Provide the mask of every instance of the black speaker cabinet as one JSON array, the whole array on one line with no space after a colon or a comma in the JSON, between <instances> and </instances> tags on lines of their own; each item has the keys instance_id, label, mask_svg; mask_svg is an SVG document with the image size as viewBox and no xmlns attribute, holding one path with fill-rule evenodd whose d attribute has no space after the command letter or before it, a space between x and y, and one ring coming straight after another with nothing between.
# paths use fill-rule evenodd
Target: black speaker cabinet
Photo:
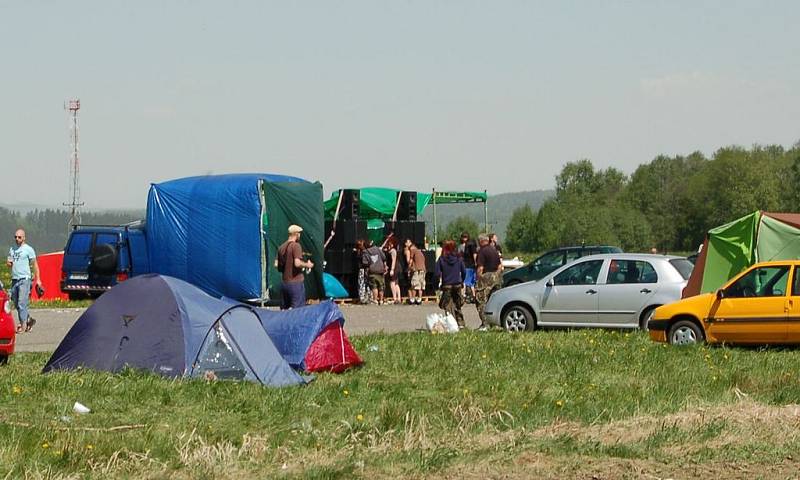
<instances>
[{"instance_id":1,"label":"black speaker cabinet","mask_svg":"<svg viewBox=\"0 0 800 480\"><path fill-rule=\"evenodd\" d=\"M358 239L367 239L367 222L360 220L339 220L336 224L335 235L331 240L327 247L328 250L332 249L353 248ZM332 221L325 221L326 240L330 233L333 226Z\"/></svg>"},{"instance_id":2,"label":"black speaker cabinet","mask_svg":"<svg viewBox=\"0 0 800 480\"><path fill-rule=\"evenodd\" d=\"M400 197L397 215L397 219L401 221L417 221L417 192L411 191L402 191Z\"/></svg>"},{"instance_id":3,"label":"black speaker cabinet","mask_svg":"<svg viewBox=\"0 0 800 480\"><path fill-rule=\"evenodd\" d=\"M340 194L342 195L341 208L338 219L341 220L359 220L360 204L360 190L346 189Z\"/></svg>"},{"instance_id":4,"label":"black speaker cabinet","mask_svg":"<svg viewBox=\"0 0 800 480\"><path fill-rule=\"evenodd\" d=\"M352 274L357 273L357 263L356 255L353 249L329 249L331 248L325 250L325 259L326 263L325 267L325 271L333 275L348 274Z\"/></svg>"}]
</instances>

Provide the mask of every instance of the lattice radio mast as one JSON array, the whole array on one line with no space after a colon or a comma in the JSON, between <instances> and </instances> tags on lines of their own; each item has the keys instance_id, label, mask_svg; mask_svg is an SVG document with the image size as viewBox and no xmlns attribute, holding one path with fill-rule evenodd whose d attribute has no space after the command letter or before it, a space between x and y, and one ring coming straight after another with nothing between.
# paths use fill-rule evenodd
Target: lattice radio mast
<instances>
[{"instance_id":1,"label":"lattice radio mast","mask_svg":"<svg viewBox=\"0 0 800 480\"><path fill-rule=\"evenodd\" d=\"M68 228L71 232L73 226L81 222L81 215L80 208L85 204L80 201L79 162L79 145L78 141L79 137L78 121L77 117L80 106L80 99L74 99L68 101L65 107L70 113L70 132L71 144L70 167L70 182L69 191L71 200L70 203L65 203L62 205L70 208L70 215Z\"/></svg>"}]
</instances>

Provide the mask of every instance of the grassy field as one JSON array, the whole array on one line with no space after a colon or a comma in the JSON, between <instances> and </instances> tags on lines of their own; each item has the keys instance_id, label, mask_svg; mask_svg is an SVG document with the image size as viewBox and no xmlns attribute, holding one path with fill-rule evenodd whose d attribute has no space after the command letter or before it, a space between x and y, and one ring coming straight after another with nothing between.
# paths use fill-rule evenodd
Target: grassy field
<instances>
[{"instance_id":1,"label":"grassy field","mask_svg":"<svg viewBox=\"0 0 800 480\"><path fill-rule=\"evenodd\" d=\"M800 351L785 349L676 348L651 343L644 334L601 331L572 331L516 335L471 332L450 336L415 333L355 337L354 344L366 361L364 367L341 375L321 374L309 386L275 389L244 383L171 380L130 370L117 375L86 371L41 375L47 354L18 354L0 372L0 478L237 478L389 478L531 478L786 478L798 475L800 459ZM71 409L76 400L92 408L92 413L76 416Z\"/></svg>"}]
</instances>

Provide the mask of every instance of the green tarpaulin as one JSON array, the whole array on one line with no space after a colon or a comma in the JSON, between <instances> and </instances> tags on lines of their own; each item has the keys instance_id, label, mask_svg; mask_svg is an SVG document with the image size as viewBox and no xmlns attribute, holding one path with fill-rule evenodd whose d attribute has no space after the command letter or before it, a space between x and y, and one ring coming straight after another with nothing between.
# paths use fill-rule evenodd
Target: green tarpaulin
<instances>
[{"instance_id":1,"label":"green tarpaulin","mask_svg":"<svg viewBox=\"0 0 800 480\"><path fill-rule=\"evenodd\" d=\"M321 210L322 200L322 186L319 182L311 183L265 182L263 188L265 201L264 224L267 240L268 286L270 299L280 299L281 275L274 266L274 261L278 247L287 239L287 228L292 223L298 223L303 229L300 241L304 254L314 262L315 266L313 270L305 275L306 298L325 298L322 275L324 256L322 247L324 240L324 223Z\"/></svg>"},{"instance_id":2,"label":"green tarpaulin","mask_svg":"<svg viewBox=\"0 0 800 480\"><path fill-rule=\"evenodd\" d=\"M706 262L701 291L706 292L714 291L732 277L754 262L754 251L756 232L760 213L756 212L714 229L708 231L708 242Z\"/></svg>"},{"instance_id":3,"label":"green tarpaulin","mask_svg":"<svg viewBox=\"0 0 800 480\"><path fill-rule=\"evenodd\" d=\"M376 187L360 188L359 208L361 218L372 219L391 220L395 212L400 190ZM486 202L488 195L484 192L435 192L435 201L437 205L456 203ZM326 220L332 220L336 211L340 191L334 191L329 200L324 202ZM417 192L417 216L421 215L427 206L433 202L434 194Z\"/></svg>"},{"instance_id":4,"label":"green tarpaulin","mask_svg":"<svg viewBox=\"0 0 800 480\"><path fill-rule=\"evenodd\" d=\"M775 219L766 214L762 216L758 231L758 239L756 251L756 261L761 262L765 261L797 259L800 258L800 229Z\"/></svg>"}]
</instances>

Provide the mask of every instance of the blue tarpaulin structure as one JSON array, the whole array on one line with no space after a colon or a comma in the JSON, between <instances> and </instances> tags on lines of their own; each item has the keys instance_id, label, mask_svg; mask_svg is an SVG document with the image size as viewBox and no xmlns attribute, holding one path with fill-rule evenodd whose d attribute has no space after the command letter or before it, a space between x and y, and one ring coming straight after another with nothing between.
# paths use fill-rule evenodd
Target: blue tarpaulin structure
<instances>
[{"instance_id":1,"label":"blue tarpaulin structure","mask_svg":"<svg viewBox=\"0 0 800 480\"><path fill-rule=\"evenodd\" d=\"M44 372L81 367L116 372L126 367L148 370L169 377L205 377L254 381L273 386L301 384L306 382L283 358L262 326L259 317L252 307L213 298L199 289L179 279L152 274L132 278L119 284L103 295L81 315L62 341L44 368Z\"/></svg>"},{"instance_id":2,"label":"blue tarpaulin structure","mask_svg":"<svg viewBox=\"0 0 800 480\"><path fill-rule=\"evenodd\" d=\"M287 227L294 222L304 228L301 240L302 249L316 265L313 271L306 275L307 298L320 298L324 296L322 281L322 251L323 233L322 186L296 177L265 174L228 174L184 178L151 185L147 203L146 234L151 272L175 277L194 284L212 295L240 300L265 300L278 298L282 278L273 265L276 249L286 238Z\"/></svg>"},{"instance_id":3,"label":"blue tarpaulin structure","mask_svg":"<svg viewBox=\"0 0 800 480\"><path fill-rule=\"evenodd\" d=\"M338 306L332 301L324 301L319 304L286 311L279 311L256 308L255 310L263 327L284 359L293 367L302 370L306 370L305 357L307 352L312 344L326 327L332 323L339 322L340 327L344 325L344 317Z\"/></svg>"}]
</instances>

